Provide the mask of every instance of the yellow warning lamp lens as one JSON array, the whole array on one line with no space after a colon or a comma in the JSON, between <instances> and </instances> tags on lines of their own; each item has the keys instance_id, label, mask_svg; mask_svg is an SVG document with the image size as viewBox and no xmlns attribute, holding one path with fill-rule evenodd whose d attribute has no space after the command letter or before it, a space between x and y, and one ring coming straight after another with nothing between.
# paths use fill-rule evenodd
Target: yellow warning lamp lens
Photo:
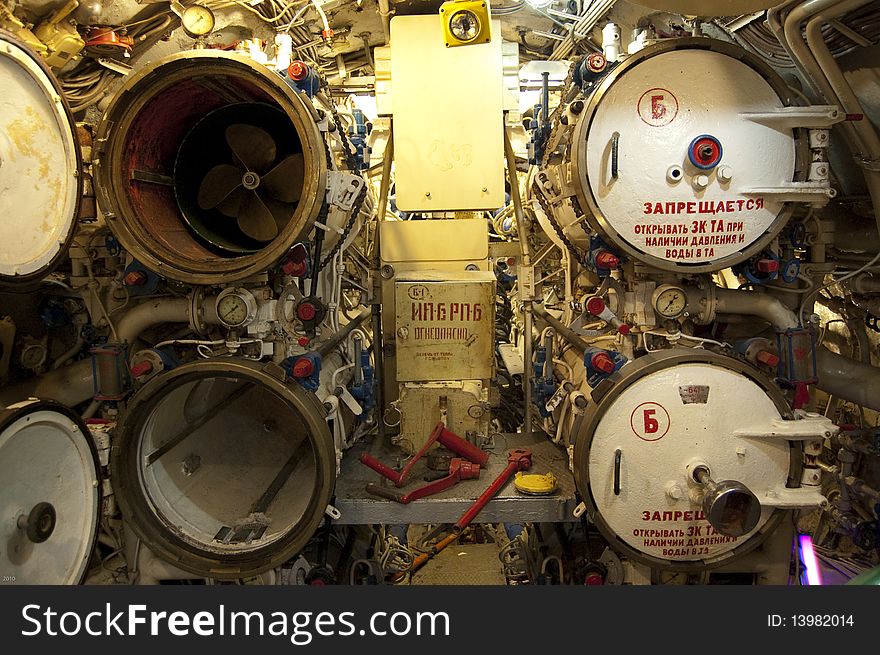
<instances>
[{"instance_id":1,"label":"yellow warning lamp lens","mask_svg":"<svg viewBox=\"0 0 880 655\"><path fill-rule=\"evenodd\" d=\"M449 0L441 5L439 12L441 19L446 47L452 47L491 42L490 15L490 9L488 3L483 0Z\"/></svg>"},{"instance_id":2,"label":"yellow warning lamp lens","mask_svg":"<svg viewBox=\"0 0 880 655\"><path fill-rule=\"evenodd\" d=\"M449 21L449 25L450 31L455 38L463 42L468 42L472 41L479 35L481 27L479 19L472 11L466 10L461 10L454 13Z\"/></svg>"}]
</instances>

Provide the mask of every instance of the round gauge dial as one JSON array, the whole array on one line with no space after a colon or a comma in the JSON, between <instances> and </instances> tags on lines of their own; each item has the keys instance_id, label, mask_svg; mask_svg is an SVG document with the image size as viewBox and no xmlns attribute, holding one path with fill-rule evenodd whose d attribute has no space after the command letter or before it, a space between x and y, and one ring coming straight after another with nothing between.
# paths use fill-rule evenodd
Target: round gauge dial
<instances>
[{"instance_id":1,"label":"round gauge dial","mask_svg":"<svg viewBox=\"0 0 880 655\"><path fill-rule=\"evenodd\" d=\"M656 573L658 583L662 585L684 585L688 583L688 575L686 572L676 571L672 571L658 570Z\"/></svg>"},{"instance_id":2,"label":"round gauge dial","mask_svg":"<svg viewBox=\"0 0 880 655\"><path fill-rule=\"evenodd\" d=\"M205 36L212 32L215 26L215 17L213 13L209 8L202 5L190 5L184 9L181 15L181 21L184 32L190 37L195 38Z\"/></svg>"},{"instance_id":3,"label":"round gauge dial","mask_svg":"<svg viewBox=\"0 0 880 655\"><path fill-rule=\"evenodd\" d=\"M669 319L677 317L683 313L687 304L687 296L685 291L680 287L673 285L661 285L655 291L653 297L653 305L655 310L661 317Z\"/></svg>"},{"instance_id":4,"label":"round gauge dial","mask_svg":"<svg viewBox=\"0 0 880 655\"><path fill-rule=\"evenodd\" d=\"M256 310L256 302L253 296L249 291L242 289L228 289L218 296L216 304L217 315L221 323L228 327L239 327L252 320Z\"/></svg>"}]
</instances>

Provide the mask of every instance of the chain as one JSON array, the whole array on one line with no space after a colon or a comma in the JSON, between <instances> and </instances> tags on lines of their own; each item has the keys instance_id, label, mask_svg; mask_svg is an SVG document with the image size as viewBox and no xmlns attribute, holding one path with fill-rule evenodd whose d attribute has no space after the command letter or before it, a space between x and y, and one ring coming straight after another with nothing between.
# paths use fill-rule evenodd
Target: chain
<instances>
[{"instance_id":1,"label":"chain","mask_svg":"<svg viewBox=\"0 0 880 655\"><path fill-rule=\"evenodd\" d=\"M351 214L343 231L340 235L338 240L331 251L321 262L319 266L319 270L323 270L332 260L343 244L354 225L362 209L367 193L367 186L364 184L354 204Z\"/></svg>"},{"instance_id":2,"label":"chain","mask_svg":"<svg viewBox=\"0 0 880 655\"><path fill-rule=\"evenodd\" d=\"M577 263L585 264L587 259L576 247L566 234L556 219L555 214L540 185L536 178L533 185L539 204L557 235ZM561 124L565 98L574 80L574 74L583 57L578 57L573 59L562 87L561 94L561 101L553 115L553 121L550 133L547 139L541 163L541 169L547 168L551 150L547 145L552 144Z\"/></svg>"},{"instance_id":3,"label":"chain","mask_svg":"<svg viewBox=\"0 0 880 655\"><path fill-rule=\"evenodd\" d=\"M357 163L351 150L351 146L345 130L340 120L334 103L331 102L331 110L343 147L346 163L351 172L357 175L361 176L361 175L357 167Z\"/></svg>"},{"instance_id":4,"label":"chain","mask_svg":"<svg viewBox=\"0 0 880 655\"><path fill-rule=\"evenodd\" d=\"M330 207L325 192L321 207L316 217L316 222L321 224L326 225ZM327 168L328 172L331 170L333 165L331 153L329 146L325 141L324 143ZM318 231L322 230L321 226L316 226L316 244L315 248L317 249L317 237Z\"/></svg>"},{"instance_id":5,"label":"chain","mask_svg":"<svg viewBox=\"0 0 880 655\"><path fill-rule=\"evenodd\" d=\"M586 260L585 256L579 251L563 230L561 226L556 219L554 212L543 192L539 184L536 179L533 185L538 202L548 219L555 232L566 248L571 254L577 263L585 264Z\"/></svg>"},{"instance_id":6,"label":"chain","mask_svg":"<svg viewBox=\"0 0 880 655\"><path fill-rule=\"evenodd\" d=\"M541 164L541 168L546 168L549 162L550 150L546 145L552 143L558 129L561 123L561 118L565 104L564 100L574 80L574 74L583 57L573 59L561 89L561 100L553 115L553 122L550 133L546 141Z\"/></svg>"},{"instance_id":7,"label":"chain","mask_svg":"<svg viewBox=\"0 0 880 655\"><path fill-rule=\"evenodd\" d=\"M335 103L333 102L328 80L322 74L321 79L322 86L326 89L331 113L342 143L347 167L355 174L360 175L351 148L348 138L338 114Z\"/></svg>"}]
</instances>

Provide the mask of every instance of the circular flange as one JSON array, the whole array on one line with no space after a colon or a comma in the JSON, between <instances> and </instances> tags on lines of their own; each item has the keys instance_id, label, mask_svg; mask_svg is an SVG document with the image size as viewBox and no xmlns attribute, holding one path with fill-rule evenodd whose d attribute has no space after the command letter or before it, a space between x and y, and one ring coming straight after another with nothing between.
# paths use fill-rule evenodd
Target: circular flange
<instances>
[{"instance_id":1,"label":"circular flange","mask_svg":"<svg viewBox=\"0 0 880 655\"><path fill-rule=\"evenodd\" d=\"M685 571L700 571L727 563L758 546L784 518L783 510L763 507L757 528L739 538L717 534L702 513L702 489L689 475L688 468L698 461L708 464L716 481L733 480L743 483L759 496L770 489L799 483L802 449L783 440L760 440L737 437L734 431L744 426L745 416L758 423L793 416L781 392L758 372L738 360L704 350L676 349L648 354L623 367L609 379L613 383L602 397L595 397L573 427L575 480L595 525L616 550L653 567Z\"/></svg>"},{"instance_id":2,"label":"circular flange","mask_svg":"<svg viewBox=\"0 0 880 655\"><path fill-rule=\"evenodd\" d=\"M95 192L109 227L126 250L145 266L167 278L191 284L217 284L237 281L267 270L309 233L325 199L327 166L326 147L311 106L277 74L245 56L213 50L200 50L178 53L150 63L129 77L114 97L96 132ZM189 232L175 197L175 189L161 181L172 176L168 165L174 161L185 135L202 117L221 107L241 102L269 104L281 109L296 131L304 162L301 193L293 215L269 244L255 246L254 251L231 255L213 252Z\"/></svg>"},{"instance_id":3,"label":"circular flange","mask_svg":"<svg viewBox=\"0 0 880 655\"><path fill-rule=\"evenodd\" d=\"M320 525L335 484L336 454L322 406L313 395L295 383L288 385L252 361L232 359L213 359L189 363L155 377L135 394L116 433L110 460L114 486L124 516L135 532L153 552L182 569L204 577L231 579L254 575L276 567L301 550Z\"/></svg>"}]
</instances>

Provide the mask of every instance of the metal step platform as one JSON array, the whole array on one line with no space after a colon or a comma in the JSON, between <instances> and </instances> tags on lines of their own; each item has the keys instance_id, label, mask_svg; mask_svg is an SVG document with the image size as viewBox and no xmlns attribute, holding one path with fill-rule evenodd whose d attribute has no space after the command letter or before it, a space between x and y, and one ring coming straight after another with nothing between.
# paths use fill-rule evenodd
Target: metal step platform
<instances>
[{"instance_id":1,"label":"metal step platform","mask_svg":"<svg viewBox=\"0 0 880 655\"><path fill-rule=\"evenodd\" d=\"M443 492L405 505L371 495L364 490L368 483L391 483L360 462L359 457L364 451L393 466L405 456L402 450L377 437L354 446L344 454L334 504L342 515L334 523L347 525L372 524L454 523L501 472L507 466L507 451L514 448L529 448L532 452L532 473L552 473L558 479L558 489L554 494L546 496L527 496L516 491L512 480L508 482L494 499L490 501L476 519L475 523L567 522L576 520L572 513L576 505L574 480L569 470L566 451L550 442L543 433L521 434L504 433L496 436L487 466L476 480L466 480ZM423 460L414 467L411 479L404 489L425 484L423 477L428 470Z\"/></svg>"}]
</instances>

